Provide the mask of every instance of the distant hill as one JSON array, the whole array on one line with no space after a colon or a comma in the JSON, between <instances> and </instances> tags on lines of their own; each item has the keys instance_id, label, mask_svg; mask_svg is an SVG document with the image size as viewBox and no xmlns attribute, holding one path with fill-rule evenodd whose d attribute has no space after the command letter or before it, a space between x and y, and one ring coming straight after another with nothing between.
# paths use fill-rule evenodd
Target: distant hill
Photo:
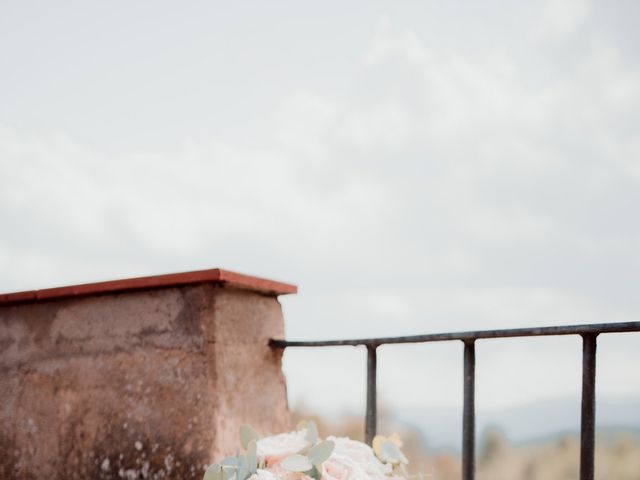
<instances>
[{"instance_id":1,"label":"distant hill","mask_svg":"<svg viewBox=\"0 0 640 480\"><path fill-rule=\"evenodd\" d=\"M509 441L517 443L527 443L540 441L569 433L578 433L580 426L580 398L558 398L513 406L509 408L492 410L478 410L476 414L477 425L476 429L479 439L486 428L495 427L502 431ZM449 450L458 451L461 440L461 408L444 407L432 408L425 407L405 409L394 411L389 419L413 427L421 432L428 448L432 450ZM605 398L597 398L596 426L600 431L614 431L619 430L640 431L640 397Z\"/></svg>"}]
</instances>

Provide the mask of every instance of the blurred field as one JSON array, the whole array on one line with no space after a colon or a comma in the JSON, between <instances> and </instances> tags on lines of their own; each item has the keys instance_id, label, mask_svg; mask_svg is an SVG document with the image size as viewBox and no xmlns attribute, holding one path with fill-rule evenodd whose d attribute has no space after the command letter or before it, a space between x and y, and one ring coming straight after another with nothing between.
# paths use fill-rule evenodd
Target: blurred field
<instances>
[{"instance_id":1,"label":"blurred field","mask_svg":"<svg viewBox=\"0 0 640 480\"><path fill-rule=\"evenodd\" d=\"M519 445L510 444L498 430L490 430L484 433L477 449L477 480L577 480L579 476L579 439L577 435L560 435L550 439ZM408 470L412 478L428 480L459 480L461 475L460 456L454 452L431 452L426 447L422 433L417 429L386 422L383 417L378 428L381 433L397 432L405 443L403 450L411 462ZM617 431L598 434L596 444L596 478L602 480L640 480L640 434L631 432ZM300 419L312 419L317 422L321 435L348 436L355 439L363 440L363 422L361 418L347 417L336 420L330 420L300 412L293 412L294 425Z\"/></svg>"}]
</instances>

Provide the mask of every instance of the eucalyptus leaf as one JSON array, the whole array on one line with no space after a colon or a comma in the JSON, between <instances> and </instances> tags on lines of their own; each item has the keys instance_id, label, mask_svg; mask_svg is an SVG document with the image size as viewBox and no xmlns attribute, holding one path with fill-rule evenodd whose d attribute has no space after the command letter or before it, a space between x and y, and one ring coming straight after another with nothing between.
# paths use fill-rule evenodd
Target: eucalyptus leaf
<instances>
[{"instance_id":1,"label":"eucalyptus leaf","mask_svg":"<svg viewBox=\"0 0 640 480\"><path fill-rule=\"evenodd\" d=\"M380 435L376 435L373 439L372 443L372 447L376 456L378 456L378 458L381 458L382 454L381 449L381 445L387 440L384 436Z\"/></svg>"},{"instance_id":2,"label":"eucalyptus leaf","mask_svg":"<svg viewBox=\"0 0 640 480\"><path fill-rule=\"evenodd\" d=\"M221 466L217 463L214 463L207 468L204 475L203 480L222 480Z\"/></svg>"},{"instance_id":3,"label":"eucalyptus leaf","mask_svg":"<svg viewBox=\"0 0 640 480\"><path fill-rule=\"evenodd\" d=\"M407 459L397 446L396 444L389 440L385 440L380 446L381 456L383 461L394 464L403 463L408 463Z\"/></svg>"},{"instance_id":4,"label":"eucalyptus leaf","mask_svg":"<svg viewBox=\"0 0 640 480\"><path fill-rule=\"evenodd\" d=\"M223 476L223 480L235 480L237 476L237 467L233 466L224 466L223 464L222 468Z\"/></svg>"},{"instance_id":5,"label":"eucalyptus leaf","mask_svg":"<svg viewBox=\"0 0 640 480\"><path fill-rule=\"evenodd\" d=\"M315 480L321 480L321 477L322 467L317 465L314 465L312 469L310 471L306 472L305 473L310 477Z\"/></svg>"},{"instance_id":6,"label":"eucalyptus leaf","mask_svg":"<svg viewBox=\"0 0 640 480\"><path fill-rule=\"evenodd\" d=\"M240 428L240 438L242 446L246 451L248 445L251 440L255 440L257 441L260 437L254 429L248 425L242 425Z\"/></svg>"},{"instance_id":7,"label":"eucalyptus leaf","mask_svg":"<svg viewBox=\"0 0 640 480\"><path fill-rule=\"evenodd\" d=\"M300 455L296 454L286 458L280 464L286 469L290 471L297 472L305 472L310 470L313 468L313 464L311 463L307 457Z\"/></svg>"},{"instance_id":8,"label":"eucalyptus leaf","mask_svg":"<svg viewBox=\"0 0 640 480\"><path fill-rule=\"evenodd\" d=\"M315 422L311 421L307 421L306 424L306 439L311 445L315 445L317 443L318 439L318 430L316 425Z\"/></svg>"},{"instance_id":9,"label":"eucalyptus leaf","mask_svg":"<svg viewBox=\"0 0 640 480\"><path fill-rule=\"evenodd\" d=\"M316 465L320 465L329 458L334 449L335 445L333 441L329 440L325 440L315 445L308 451L307 455L312 464Z\"/></svg>"},{"instance_id":10,"label":"eucalyptus leaf","mask_svg":"<svg viewBox=\"0 0 640 480\"><path fill-rule=\"evenodd\" d=\"M256 473L258 465L257 450L257 441L254 439L249 442L247 446L246 453L247 468L251 474Z\"/></svg>"},{"instance_id":11,"label":"eucalyptus leaf","mask_svg":"<svg viewBox=\"0 0 640 480\"><path fill-rule=\"evenodd\" d=\"M243 464L238 467L236 471L236 479L239 480L244 480L249 477L250 473L248 468L246 464Z\"/></svg>"},{"instance_id":12,"label":"eucalyptus leaf","mask_svg":"<svg viewBox=\"0 0 640 480\"><path fill-rule=\"evenodd\" d=\"M220 463L223 467L237 467L239 464L239 459L236 457L231 456L233 457L227 457L223 459Z\"/></svg>"}]
</instances>

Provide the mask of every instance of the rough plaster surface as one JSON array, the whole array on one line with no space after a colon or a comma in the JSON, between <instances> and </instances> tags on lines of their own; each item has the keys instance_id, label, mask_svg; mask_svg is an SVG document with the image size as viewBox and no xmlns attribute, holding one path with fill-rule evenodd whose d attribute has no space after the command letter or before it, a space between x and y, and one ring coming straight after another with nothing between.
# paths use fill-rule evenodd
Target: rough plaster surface
<instances>
[{"instance_id":1,"label":"rough plaster surface","mask_svg":"<svg viewBox=\"0 0 640 480\"><path fill-rule=\"evenodd\" d=\"M238 426L247 422L263 433L283 431L289 424L284 380L281 371L281 353L267 347L269 337L283 337L283 317L277 298L249 291L206 284L0 307L0 478L33 479L202 478L203 467L219 456L238 451Z\"/></svg>"}]
</instances>

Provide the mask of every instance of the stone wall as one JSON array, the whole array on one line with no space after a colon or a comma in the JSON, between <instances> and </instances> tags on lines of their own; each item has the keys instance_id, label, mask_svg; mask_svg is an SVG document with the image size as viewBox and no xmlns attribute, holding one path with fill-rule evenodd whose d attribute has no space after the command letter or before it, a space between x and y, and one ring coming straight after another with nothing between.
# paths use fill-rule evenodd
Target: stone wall
<instances>
[{"instance_id":1,"label":"stone wall","mask_svg":"<svg viewBox=\"0 0 640 480\"><path fill-rule=\"evenodd\" d=\"M91 294L61 295L43 300L20 301L20 293L0 299L0 478L33 479L202 478L203 467L217 457L238 451L238 426L247 422L263 433L282 431L289 426L285 386L281 370L281 352L267 347L269 337L283 338L283 318L277 294L294 292L294 287L282 285L281 289L257 287L257 283L217 281L175 282L145 289L143 281L136 289L93 289Z\"/></svg>"}]
</instances>

